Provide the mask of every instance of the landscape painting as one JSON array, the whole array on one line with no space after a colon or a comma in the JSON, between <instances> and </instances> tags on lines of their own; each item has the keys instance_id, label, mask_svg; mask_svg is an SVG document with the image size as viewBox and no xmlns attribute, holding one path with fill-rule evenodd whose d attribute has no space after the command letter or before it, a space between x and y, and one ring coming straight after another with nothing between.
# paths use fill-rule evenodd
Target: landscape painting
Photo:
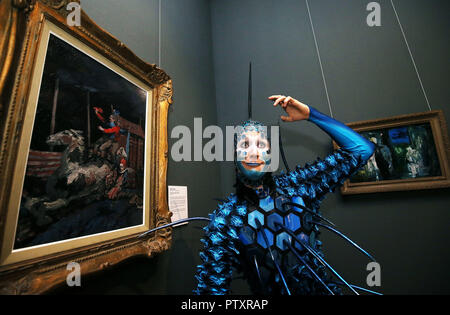
<instances>
[{"instance_id":1,"label":"landscape painting","mask_svg":"<svg viewBox=\"0 0 450 315\"><path fill-rule=\"evenodd\" d=\"M391 180L411 179L420 178L441 176L442 173L430 123L415 124L398 127L379 129L359 133L370 141L375 144L375 152L366 165L353 176L350 181L352 183L371 182Z\"/></svg>"}]
</instances>

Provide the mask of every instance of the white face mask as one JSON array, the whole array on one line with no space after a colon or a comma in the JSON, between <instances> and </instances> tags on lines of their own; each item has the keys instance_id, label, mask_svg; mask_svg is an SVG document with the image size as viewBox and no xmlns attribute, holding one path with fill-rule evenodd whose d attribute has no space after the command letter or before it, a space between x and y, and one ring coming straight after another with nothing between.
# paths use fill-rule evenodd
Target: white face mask
<instances>
[{"instance_id":1,"label":"white face mask","mask_svg":"<svg viewBox=\"0 0 450 315\"><path fill-rule=\"evenodd\" d=\"M236 149L237 157L237 166L244 176L251 180L257 180L263 177L268 170L268 166L270 165L270 144L267 138L263 136L263 134L254 130L250 130L242 133L237 141Z\"/></svg>"}]
</instances>

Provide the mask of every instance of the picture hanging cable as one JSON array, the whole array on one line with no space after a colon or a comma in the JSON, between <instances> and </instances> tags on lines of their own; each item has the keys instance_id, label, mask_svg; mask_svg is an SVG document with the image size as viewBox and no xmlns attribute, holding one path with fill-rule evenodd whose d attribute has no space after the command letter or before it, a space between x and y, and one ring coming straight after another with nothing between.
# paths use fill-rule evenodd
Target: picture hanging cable
<instances>
[{"instance_id":1,"label":"picture hanging cable","mask_svg":"<svg viewBox=\"0 0 450 315\"><path fill-rule=\"evenodd\" d=\"M326 80L323 69L320 52L315 33L314 27L310 10L308 0L305 0L309 17L309 19L311 26L313 36L318 57L320 67L323 81L327 98L328 103L331 117L334 118L328 91Z\"/></svg>"},{"instance_id":2,"label":"picture hanging cable","mask_svg":"<svg viewBox=\"0 0 450 315\"><path fill-rule=\"evenodd\" d=\"M158 65L161 69L162 66L161 63L161 23L162 25L161 20L161 0L159 0L158 14Z\"/></svg>"},{"instance_id":3,"label":"picture hanging cable","mask_svg":"<svg viewBox=\"0 0 450 315\"><path fill-rule=\"evenodd\" d=\"M423 85L422 81L411 50L404 31L395 7L393 0L390 1L396 17L398 23L403 37L405 42L411 59L417 76L423 93L429 109L431 111L432 109L429 102L426 92Z\"/></svg>"}]
</instances>

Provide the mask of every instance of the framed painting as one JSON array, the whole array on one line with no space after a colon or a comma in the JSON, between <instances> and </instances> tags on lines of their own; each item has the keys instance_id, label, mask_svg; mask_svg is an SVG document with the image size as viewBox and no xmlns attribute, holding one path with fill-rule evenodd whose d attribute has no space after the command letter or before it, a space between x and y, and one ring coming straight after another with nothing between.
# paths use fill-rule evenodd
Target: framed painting
<instances>
[{"instance_id":1,"label":"framed painting","mask_svg":"<svg viewBox=\"0 0 450 315\"><path fill-rule=\"evenodd\" d=\"M170 78L163 70L140 59L118 40L98 26L81 10L79 26L68 26L69 1L30 0L26 1L7 0L0 3L0 64L1 68L0 83L1 144L0 163L0 294L28 294L41 293L66 281L68 264L77 263L83 275L109 267L135 255L152 256L170 247L171 233L169 229L143 239L136 237L149 229L171 222L166 200L167 142L167 113L172 100L172 87Z\"/></svg>"},{"instance_id":2,"label":"framed painting","mask_svg":"<svg viewBox=\"0 0 450 315\"><path fill-rule=\"evenodd\" d=\"M345 182L341 189L342 194L354 194L410 190L419 190L450 187L449 148L449 141L447 127L443 111L437 110L427 112L404 115L388 118L351 123L347 125L375 144L375 151L366 165ZM333 147L337 147L335 142Z\"/></svg>"}]
</instances>

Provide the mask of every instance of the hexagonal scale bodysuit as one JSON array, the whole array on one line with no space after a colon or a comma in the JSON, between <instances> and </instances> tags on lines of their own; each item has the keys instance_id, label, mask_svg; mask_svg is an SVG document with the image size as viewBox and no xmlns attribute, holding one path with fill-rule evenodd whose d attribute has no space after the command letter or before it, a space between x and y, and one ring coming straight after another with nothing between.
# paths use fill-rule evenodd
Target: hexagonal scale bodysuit
<instances>
[{"instance_id":1,"label":"hexagonal scale bodysuit","mask_svg":"<svg viewBox=\"0 0 450 315\"><path fill-rule=\"evenodd\" d=\"M309 119L330 135L338 144L340 148L323 159L280 175L270 175L271 180L260 186L247 186L242 182L236 193L229 196L210 217L212 222L205 228L204 249L200 254L203 262L197 269L198 288L193 292L199 294L230 294L230 285L234 268L243 273L254 293L265 294L319 294L340 293L340 287L332 282L317 257L323 257L319 235L319 206L326 194L332 192L354 173L365 164L374 151L374 146L345 125L330 118L310 107L311 112ZM309 270L313 270L322 282L318 281Z\"/></svg>"}]
</instances>

